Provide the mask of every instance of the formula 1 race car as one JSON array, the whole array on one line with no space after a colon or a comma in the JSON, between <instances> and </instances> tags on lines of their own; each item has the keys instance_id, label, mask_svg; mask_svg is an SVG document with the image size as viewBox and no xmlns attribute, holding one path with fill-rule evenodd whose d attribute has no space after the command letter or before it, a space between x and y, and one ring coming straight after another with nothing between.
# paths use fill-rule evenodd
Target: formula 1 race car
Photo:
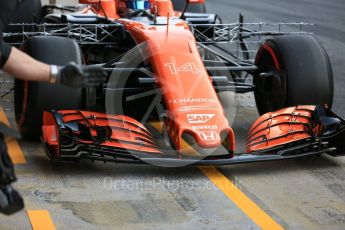
<instances>
[{"instance_id":1,"label":"formula 1 race car","mask_svg":"<svg viewBox=\"0 0 345 230\"><path fill-rule=\"evenodd\" d=\"M324 48L312 35L304 30L308 23L245 23L241 14L237 23L224 24L218 15L206 12L205 0L152 0L148 1L102 0L80 0L81 5L73 6L49 5L42 7L39 0L25 0L19 10L19 15L9 27L4 35L4 41L17 46L33 57L46 63L62 65L72 61L81 64L101 66L109 72L109 78L102 87L77 90L50 84L15 80L15 114L18 125L23 136L30 139L41 138L51 160L70 161L86 159L123 163L146 163L171 166L192 164L215 165L286 159L327 153L334 156L344 155L345 120L331 112L333 97L333 80L331 64ZM230 114L236 107L231 103L236 94L254 92L256 104L261 117L254 123L248 134L246 154L235 153L235 134L231 126Z\"/></svg>"}]
</instances>

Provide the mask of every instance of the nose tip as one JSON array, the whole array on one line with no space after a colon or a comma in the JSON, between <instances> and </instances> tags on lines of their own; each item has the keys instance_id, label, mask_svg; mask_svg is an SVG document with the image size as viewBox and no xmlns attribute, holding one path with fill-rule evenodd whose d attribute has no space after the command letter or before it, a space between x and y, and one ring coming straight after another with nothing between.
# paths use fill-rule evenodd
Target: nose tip
<instances>
[{"instance_id":1,"label":"nose tip","mask_svg":"<svg viewBox=\"0 0 345 230\"><path fill-rule=\"evenodd\" d=\"M202 131L187 132L183 133L182 137L187 143L192 145L196 145L202 148L216 148L220 146L221 144L221 138L217 130L200 130Z\"/></svg>"}]
</instances>

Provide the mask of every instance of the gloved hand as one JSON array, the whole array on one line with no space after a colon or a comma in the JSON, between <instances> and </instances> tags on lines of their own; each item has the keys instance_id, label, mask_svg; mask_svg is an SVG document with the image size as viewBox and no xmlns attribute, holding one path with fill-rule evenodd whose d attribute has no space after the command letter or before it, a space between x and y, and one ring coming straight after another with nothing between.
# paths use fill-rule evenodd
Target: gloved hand
<instances>
[{"instance_id":1,"label":"gloved hand","mask_svg":"<svg viewBox=\"0 0 345 230\"><path fill-rule=\"evenodd\" d=\"M84 66L78 65L73 62L71 62L62 67L52 66L51 73L49 82L58 84L62 84L66 86L77 88L97 87L106 81L107 74L103 68L98 66Z\"/></svg>"}]
</instances>

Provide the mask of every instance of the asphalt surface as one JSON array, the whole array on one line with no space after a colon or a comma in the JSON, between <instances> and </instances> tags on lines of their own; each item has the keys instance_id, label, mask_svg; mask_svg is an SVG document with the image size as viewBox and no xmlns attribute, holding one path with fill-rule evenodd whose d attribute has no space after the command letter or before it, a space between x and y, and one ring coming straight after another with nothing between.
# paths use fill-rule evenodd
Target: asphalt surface
<instances>
[{"instance_id":1,"label":"asphalt surface","mask_svg":"<svg viewBox=\"0 0 345 230\"><path fill-rule=\"evenodd\" d=\"M258 229L258 226L202 174L198 168L187 168L173 169L144 166L119 165L84 162L77 165L55 165L49 162L40 144L21 141L21 146L27 160L26 164L16 166L19 181L15 185L25 198L27 209L41 209L48 210L57 229L235 229ZM227 167L217 167L220 171L243 191L246 195L286 229L345 229L345 158L323 157L267 163L257 163ZM343 102L345 98L344 81L345 72L343 68L345 49L344 37L345 33L345 2L341 0L326 1L316 0L293 1L261 0L231 1L226 0L210 0L207 5L210 12L218 12L225 22L233 22L237 20L239 11L244 13L246 22L264 21L269 22L277 22L304 21L318 24L312 30L328 51L333 67L335 80L334 110L345 117L345 106ZM244 145L246 133L252 123L258 116L250 94L240 96L234 126L239 147ZM24 211L10 217L0 216L0 229L30 229L30 223ZM13 123L12 99L10 94L2 104L9 118Z\"/></svg>"}]
</instances>

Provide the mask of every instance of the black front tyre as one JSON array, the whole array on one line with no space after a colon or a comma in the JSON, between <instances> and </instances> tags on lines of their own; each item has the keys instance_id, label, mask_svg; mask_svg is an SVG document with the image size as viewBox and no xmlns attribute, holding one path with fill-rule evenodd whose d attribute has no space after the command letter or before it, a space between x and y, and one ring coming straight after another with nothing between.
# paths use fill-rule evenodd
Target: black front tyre
<instances>
[{"instance_id":1,"label":"black front tyre","mask_svg":"<svg viewBox=\"0 0 345 230\"><path fill-rule=\"evenodd\" d=\"M271 38L264 42L258 51L256 58L255 65L259 68L254 77L254 84L256 87L255 94L255 98L258 110L260 114L280 109L286 107L300 105L325 105L332 106L334 90L332 68L328 56L325 50L317 40L313 36L305 35L284 35Z\"/></svg>"},{"instance_id":2,"label":"black front tyre","mask_svg":"<svg viewBox=\"0 0 345 230\"><path fill-rule=\"evenodd\" d=\"M19 80L15 80L15 92L14 99L15 115L18 126L24 138L32 140L39 140L41 133L41 128L43 115L43 111L54 109L56 110L63 109L81 109L83 105L82 89L76 89L58 85L54 85L42 82L31 82ZM74 41L68 38L49 36L50 37L36 36L38 37L33 37L26 41L24 45L24 51L37 60L50 64L63 65L73 61L78 64L82 63L80 50L78 44Z\"/></svg>"}]
</instances>

